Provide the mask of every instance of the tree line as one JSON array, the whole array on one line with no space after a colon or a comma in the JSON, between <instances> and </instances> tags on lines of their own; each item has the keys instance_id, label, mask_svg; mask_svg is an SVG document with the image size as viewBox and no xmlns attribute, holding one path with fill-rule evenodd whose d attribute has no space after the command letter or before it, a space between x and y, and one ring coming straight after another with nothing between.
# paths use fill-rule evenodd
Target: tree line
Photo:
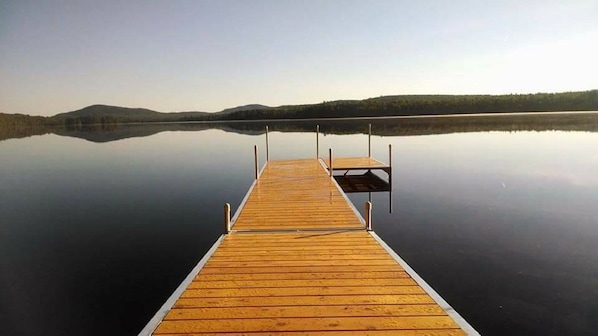
<instances>
[{"instance_id":1,"label":"tree line","mask_svg":"<svg viewBox=\"0 0 598 336\"><path fill-rule=\"evenodd\" d=\"M341 101L327 102L313 105L287 106L265 109L240 111L224 116L224 120L288 119L307 118L362 117L454 114L489 113L528 112L575 111L598 111L598 90L580 92L498 95L433 95L411 96L389 96L356 101Z\"/></svg>"},{"instance_id":2,"label":"tree line","mask_svg":"<svg viewBox=\"0 0 598 336\"><path fill-rule=\"evenodd\" d=\"M598 90L576 92L524 94L496 95L411 95L385 96L361 100L347 100L324 102L319 104L272 107L263 107L256 109L237 110L232 112L207 113L199 112L169 113L160 113L148 110L96 105L82 110L49 117L30 116L17 114L12 115L0 113L0 127L17 129L56 126L77 129L91 125L105 125L136 122L224 121L237 120L305 119L320 118L366 117L486 113L531 112L568 111L598 111ZM87 109L86 113L80 113Z\"/></svg>"}]
</instances>

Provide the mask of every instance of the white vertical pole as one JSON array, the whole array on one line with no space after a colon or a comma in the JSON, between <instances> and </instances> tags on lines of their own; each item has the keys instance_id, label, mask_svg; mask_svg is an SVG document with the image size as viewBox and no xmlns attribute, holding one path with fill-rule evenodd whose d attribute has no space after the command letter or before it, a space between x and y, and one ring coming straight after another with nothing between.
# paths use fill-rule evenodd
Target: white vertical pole
<instances>
[{"instance_id":1,"label":"white vertical pole","mask_svg":"<svg viewBox=\"0 0 598 336\"><path fill-rule=\"evenodd\" d=\"M366 230L368 231L372 231L371 214L372 207L372 203L369 201L365 203L366 217Z\"/></svg>"},{"instance_id":2,"label":"white vertical pole","mask_svg":"<svg viewBox=\"0 0 598 336\"><path fill-rule=\"evenodd\" d=\"M256 145L254 145L254 152L255 174L255 178L257 181L258 177L258 146Z\"/></svg>"},{"instance_id":3,"label":"white vertical pole","mask_svg":"<svg viewBox=\"0 0 598 336\"><path fill-rule=\"evenodd\" d=\"M269 146L268 133L268 129L269 131L267 124L265 127L266 143L266 162L270 161L269 160Z\"/></svg>"},{"instance_id":4,"label":"white vertical pole","mask_svg":"<svg viewBox=\"0 0 598 336\"><path fill-rule=\"evenodd\" d=\"M316 159L319 159L319 135L320 127L318 124L316 127Z\"/></svg>"},{"instance_id":5,"label":"white vertical pole","mask_svg":"<svg viewBox=\"0 0 598 336\"><path fill-rule=\"evenodd\" d=\"M225 234L229 234L231 230L231 226L230 209L230 205L229 203L225 203L224 207L224 211L225 229Z\"/></svg>"},{"instance_id":6,"label":"white vertical pole","mask_svg":"<svg viewBox=\"0 0 598 336\"><path fill-rule=\"evenodd\" d=\"M389 152L389 173L389 179L391 178L392 172L392 146L390 143L388 148Z\"/></svg>"},{"instance_id":7,"label":"white vertical pole","mask_svg":"<svg viewBox=\"0 0 598 336\"><path fill-rule=\"evenodd\" d=\"M389 165L388 176L390 192L389 193L389 213L392 213L393 209L392 204L392 159L392 146L393 145L389 144Z\"/></svg>"},{"instance_id":8,"label":"white vertical pole","mask_svg":"<svg viewBox=\"0 0 598 336\"><path fill-rule=\"evenodd\" d=\"M368 157L371 157L371 124L368 124Z\"/></svg>"},{"instance_id":9,"label":"white vertical pole","mask_svg":"<svg viewBox=\"0 0 598 336\"><path fill-rule=\"evenodd\" d=\"M333 175L333 171L332 154L332 150L333 149L329 148L329 173L331 178Z\"/></svg>"}]
</instances>

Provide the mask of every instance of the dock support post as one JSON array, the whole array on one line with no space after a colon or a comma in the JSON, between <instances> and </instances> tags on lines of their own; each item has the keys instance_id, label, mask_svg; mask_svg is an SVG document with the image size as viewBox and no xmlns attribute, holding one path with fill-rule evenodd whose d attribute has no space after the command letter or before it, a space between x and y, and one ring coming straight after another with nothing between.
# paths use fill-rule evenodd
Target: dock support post
<instances>
[{"instance_id":1,"label":"dock support post","mask_svg":"<svg viewBox=\"0 0 598 336\"><path fill-rule=\"evenodd\" d=\"M266 162L270 161L269 160L269 141L268 136L269 130L267 125L265 126L266 144Z\"/></svg>"},{"instance_id":2,"label":"dock support post","mask_svg":"<svg viewBox=\"0 0 598 336\"><path fill-rule=\"evenodd\" d=\"M333 149L329 148L329 173L331 178L333 175L333 171L332 154L332 150Z\"/></svg>"},{"instance_id":3,"label":"dock support post","mask_svg":"<svg viewBox=\"0 0 598 336\"><path fill-rule=\"evenodd\" d=\"M366 219L366 230L368 231L372 231L371 215L372 205L372 204L369 200L365 205L366 216L365 221Z\"/></svg>"},{"instance_id":4,"label":"dock support post","mask_svg":"<svg viewBox=\"0 0 598 336\"><path fill-rule=\"evenodd\" d=\"M225 230L225 234L229 234L231 230L231 224L230 209L230 205L229 203L225 203L224 208L224 214Z\"/></svg>"},{"instance_id":5,"label":"dock support post","mask_svg":"<svg viewBox=\"0 0 598 336\"><path fill-rule=\"evenodd\" d=\"M368 124L368 157L372 158L371 157L371 124Z\"/></svg>"},{"instance_id":6,"label":"dock support post","mask_svg":"<svg viewBox=\"0 0 598 336\"><path fill-rule=\"evenodd\" d=\"M256 181L258 178L258 146L256 145L254 145L254 160L255 176Z\"/></svg>"},{"instance_id":7,"label":"dock support post","mask_svg":"<svg viewBox=\"0 0 598 336\"><path fill-rule=\"evenodd\" d=\"M316 159L319 159L319 135L320 127L318 124L316 127Z\"/></svg>"}]
</instances>

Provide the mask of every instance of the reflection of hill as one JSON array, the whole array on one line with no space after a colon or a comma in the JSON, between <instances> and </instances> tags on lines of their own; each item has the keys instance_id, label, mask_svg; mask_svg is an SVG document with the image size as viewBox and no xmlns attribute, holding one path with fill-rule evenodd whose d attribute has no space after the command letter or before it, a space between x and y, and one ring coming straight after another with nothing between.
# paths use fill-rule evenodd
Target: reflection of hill
<instances>
[{"instance_id":1,"label":"reflection of hill","mask_svg":"<svg viewBox=\"0 0 598 336\"><path fill-rule=\"evenodd\" d=\"M363 133L367 132L367 124L371 122L374 135L397 136L422 135L467 132L502 131L539 131L556 130L598 132L598 113L587 113L509 115L441 117L409 118L344 119L340 120L321 119L313 120L275 121L222 122L206 123L163 123L86 125L74 128L54 127L37 127L14 129L0 129L0 140L52 133L59 135L79 138L94 142L107 142L136 137L143 137L166 131L200 131L208 129L220 129L226 132L231 132L249 135L264 134L265 124L271 131L288 132L315 132L316 125L320 125L321 132L331 134L344 134Z\"/></svg>"},{"instance_id":2,"label":"reflection of hill","mask_svg":"<svg viewBox=\"0 0 598 336\"><path fill-rule=\"evenodd\" d=\"M148 123L146 124L110 125L100 125L85 127L74 129L67 129L63 128L52 131L57 135L73 137L79 138L94 142L107 142L120 140L129 138L144 137L167 131L199 131L209 129L211 126L201 123L188 124L172 123Z\"/></svg>"},{"instance_id":3,"label":"reflection of hill","mask_svg":"<svg viewBox=\"0 0 598 336\"><path fill-rule=\"evenodd\" d=\"M38 135L42 135L52 133L51 128L44 126L20 127L17 128L13 127L0 127L0 141L10 139L24 138L33 136Z\"/></svg>"}]
</instances>

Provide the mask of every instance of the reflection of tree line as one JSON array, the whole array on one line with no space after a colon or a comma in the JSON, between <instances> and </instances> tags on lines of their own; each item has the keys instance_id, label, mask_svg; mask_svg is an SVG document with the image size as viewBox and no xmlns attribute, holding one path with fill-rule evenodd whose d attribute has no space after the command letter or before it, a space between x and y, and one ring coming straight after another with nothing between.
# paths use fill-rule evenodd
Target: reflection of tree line
<instances>
[{"instance_id":1,"label":"reflection of tree line","mask_svg":"<svg viewBox=\"0 0 598 336\"><path fill-rule=\"evenodd\" d=\"M80 138L95 142L106 142L135 137L143 137L166 131L200 131L208 129L220 129L225 131L251 135L264 134L266 124L271 131L290 132L314 132L318 124L322 133L335 134L344 134L367 133L367 124L372 124L373 135L394 136L421 135L466 132L499 131L539 131L554 130L598 132L598 113L569 114L520 115L409 118L342 120L324 120L249 122L182 123L111 124L83 125L79 127L55 127L46 126L34 128L22 128L12 132L0 132L0 140L49 133Z\"/></svg>"},{"instance_id":2,"label":"reflection of tree line","mask_svg":"<svg viewBox=\"0 0 598 336\"><path fill-rule=\"evenodd\" d=\"M301 121L228 123L225 130L251 134L262 133L267 124L271 131L290 132L314 132L318 124L322 133L341 134L367 133L367 124L372 124L372 131L373 135L391 136L424 135L464 132L501 131L539 131L554 130L598 132L598 113L584 113L577 114L514 115L480 116L439 117L413 118L390 118L350 120L317 120ZM216 123L215 127L223 128Z\"/></svg>"},{"instance_id":3,"label":"reflection of tree line","mask_svg":"<svg viewBox=\"0 0 598 336\"><path fill-rule=\"evenodd\" d=\"M0 140L3 140L13 138L20 138L50 133L52 127L47 124L47 118L16 114L14 115L8 115L0 113Z\"/></svg>"}]
</instances>

